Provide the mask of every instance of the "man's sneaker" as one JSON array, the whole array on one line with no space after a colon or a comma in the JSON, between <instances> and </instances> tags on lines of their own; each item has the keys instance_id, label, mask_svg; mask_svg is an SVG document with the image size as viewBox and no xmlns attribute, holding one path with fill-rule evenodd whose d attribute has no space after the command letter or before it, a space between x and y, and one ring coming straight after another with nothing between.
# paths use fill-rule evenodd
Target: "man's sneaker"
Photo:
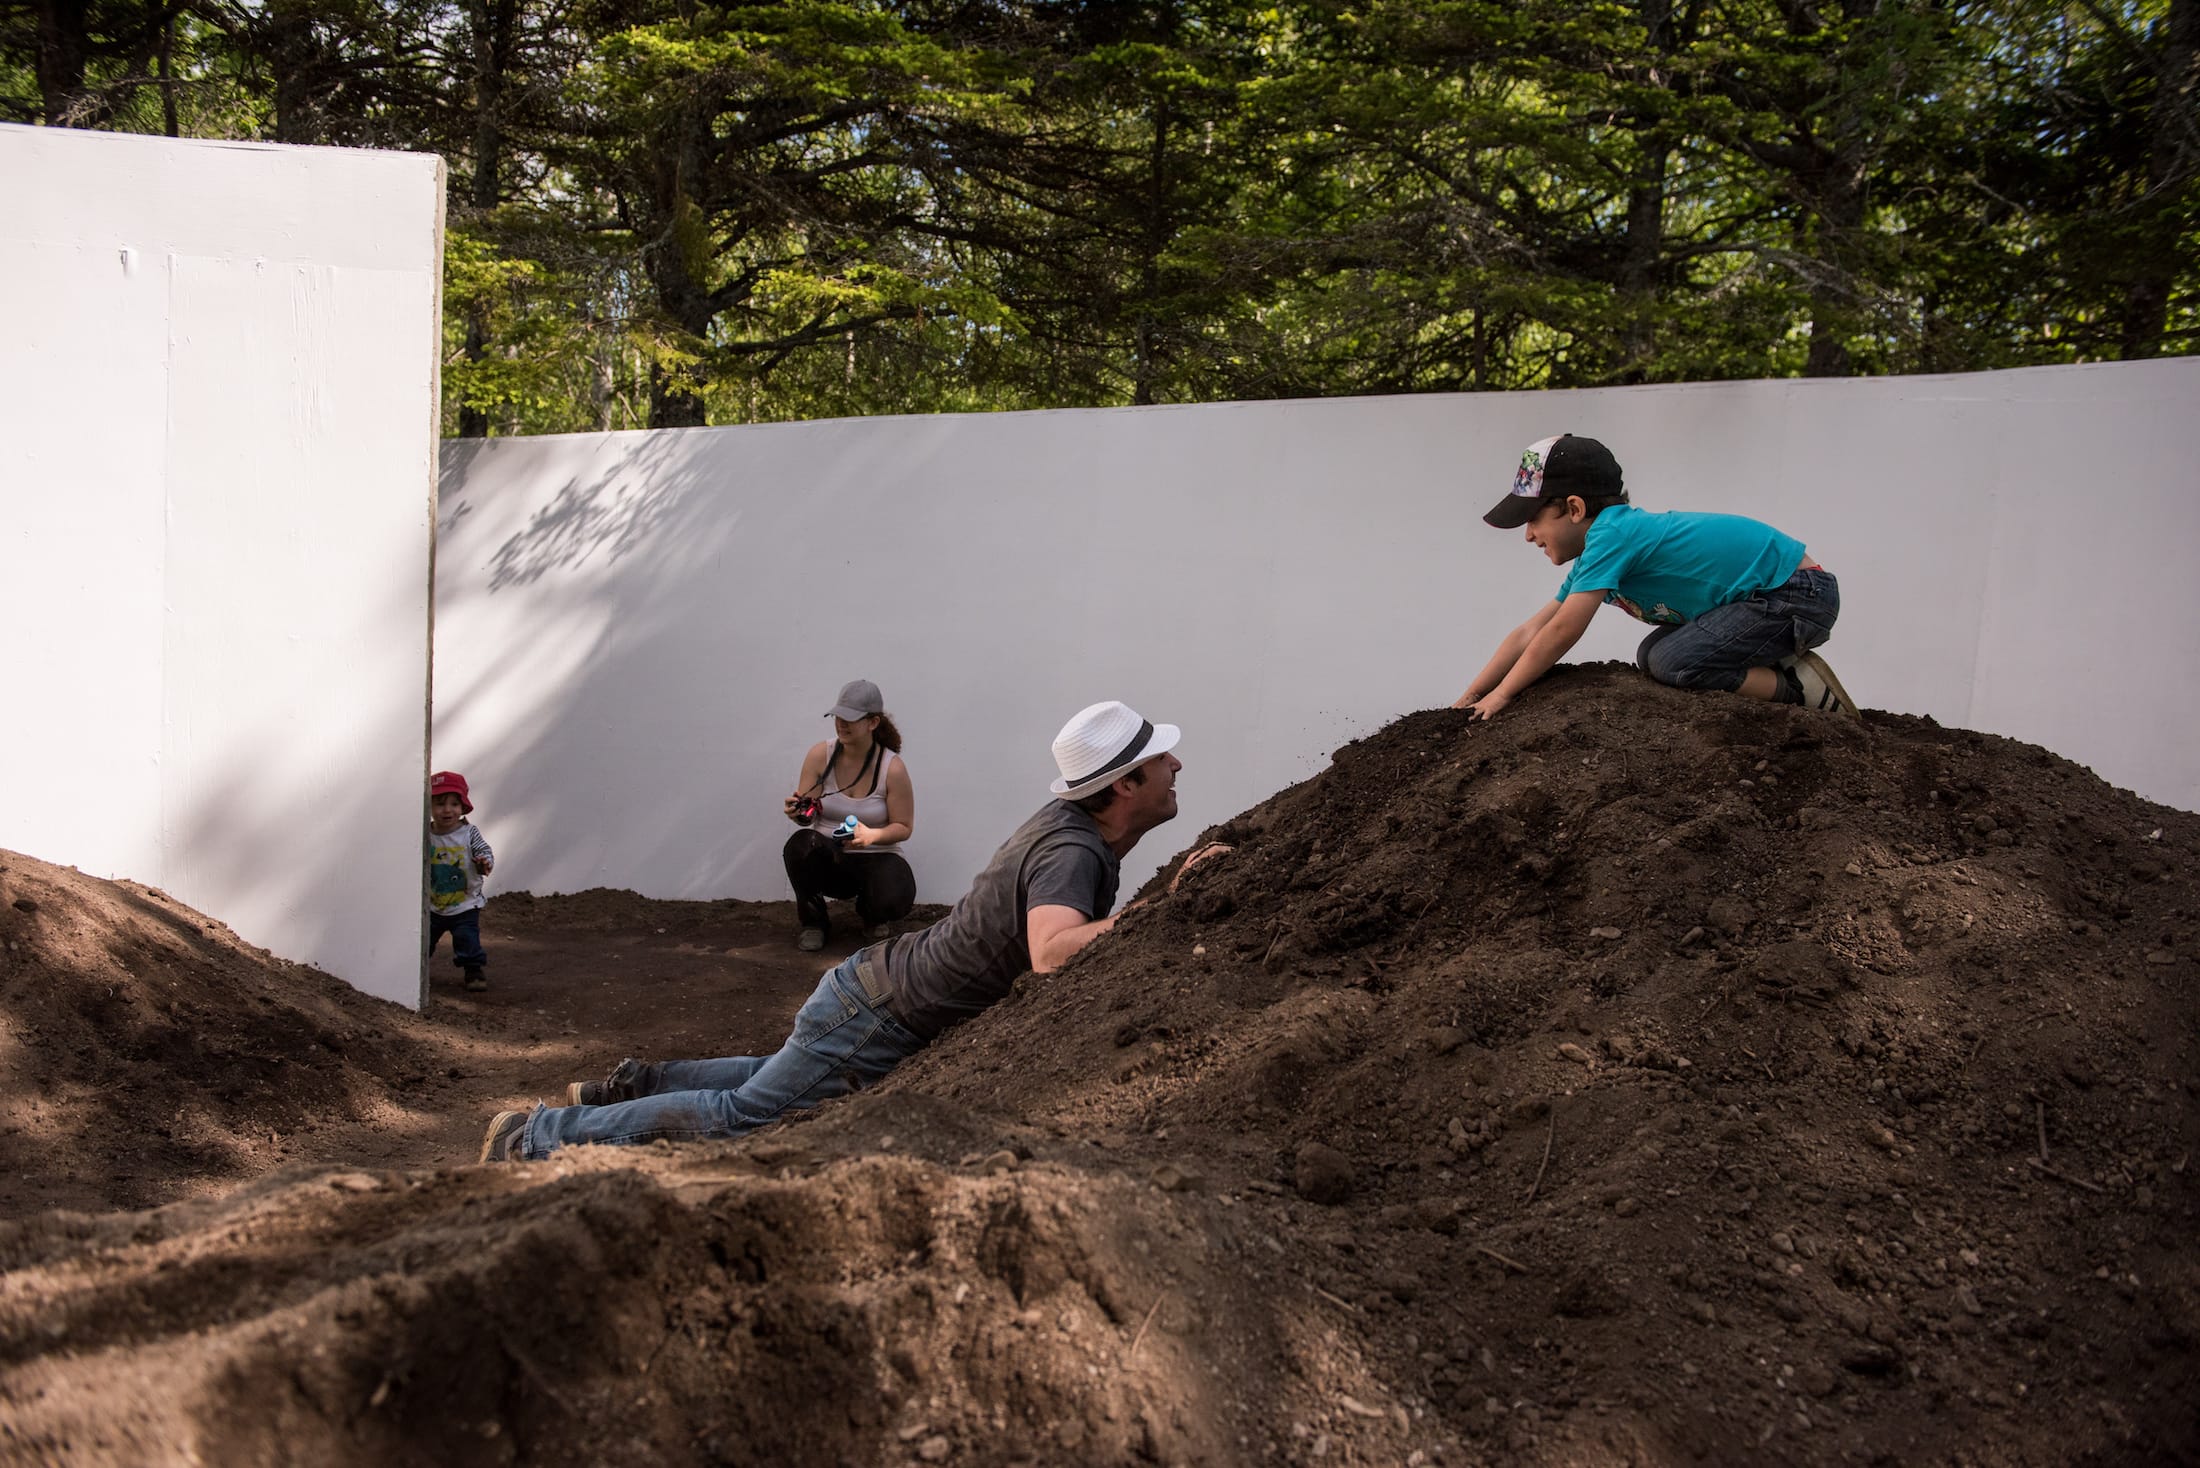
<instances>
[{"instance_id":1,"label":"man's sneaker","mask_svg":"<svg viewBox=\"0 0 2200 1468\"><path fill-rule=\"evenodd\" d=\"M1819 710L1859 717L1857 707L1823 658L1813 652L1807 652L1794 659L1793 668L1801 687L1804 706Z\"/></svg>"},{"instance_id":2,"label":"man's sneaker","mask_svg":"<svg viewBox=\"0 0 2200 1468\"><path fill-rule=\"evenodd\" d=\"M464 967L463 973L465 990L473 992L486 991L489 987L483 967L478 965Z\"/></svg>"},{"instance_id":3,"label":"man's sneaker","mask_svg":"<svg viewBox=\"0 0 2200 1468\"><path fill-rule=\"evenodd\" d=\"M506 1110L496 1114L488 1125L479 1159L483 1163L523 1160L517 1153L530 1113L526 1110Z\"/></svg>"},{"instance_id":4,"label":"man's sneaker","mask_svg":"<svg viewBox=\"0 0 2200 1468\"><path fill-rule=\"evenodd\" d=\"M612 1068L604 1081L571 1082L566 1089L568 1104L575 1106L598 1106L616 1104L635 1099L640 1095L638 1085L643 1062L628 1057Z\"/></svg>"},{"instance_id":5,"label":"man's sneaker","mask_svg":"<svg viewBox=\"0 0 2200 1468\"><path fill-rule=\"evenodd\" d=\"M818 952L824 947L825 935L821 928L813 927L803 927L798 942L798 950L804 952Z\"/></svg>"}]
</instances>

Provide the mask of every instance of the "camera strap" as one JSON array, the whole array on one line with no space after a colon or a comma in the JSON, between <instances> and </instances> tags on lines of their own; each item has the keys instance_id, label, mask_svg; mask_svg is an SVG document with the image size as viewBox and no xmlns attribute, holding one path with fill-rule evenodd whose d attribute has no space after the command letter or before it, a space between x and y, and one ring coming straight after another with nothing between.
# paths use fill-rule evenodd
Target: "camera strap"
<instances>
[{"instance_id":1,"label":"camera strap","mask_svg":"<svg viewBox=\"0 0 2200 1468\"><path fill-rule=\"evenodd\" d=\"M855 780L841 785L837 790L825 791L825 784L832 775L842 748L840 741L835 739L823 768L813 788L819 797L828 794L847 794L854 785L862 783L865 776L880 759L881 745L875 740L856 774ZM876 793L876 781L874 777L870 789L861 798L867 799Z\"/></svg>"}]
</instances>

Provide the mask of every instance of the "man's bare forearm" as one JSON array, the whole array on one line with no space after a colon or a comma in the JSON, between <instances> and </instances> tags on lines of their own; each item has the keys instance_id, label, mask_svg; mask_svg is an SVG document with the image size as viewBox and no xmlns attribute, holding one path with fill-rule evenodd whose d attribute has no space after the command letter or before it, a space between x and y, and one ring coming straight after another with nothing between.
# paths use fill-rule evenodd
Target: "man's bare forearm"
<instances>
[{"instance_id":1,"label":"man's bare forearm","mask_svg":"<svg viewBox=\"0 0 2200 1468\"><path fill-rule=\"evenodd\" d=\"M1047 973L1058 969L1084 947L1110 930L1120 913L1068 928L1050 936L1042 946L1033 965L1033 972Z\"/></svg>"}]
</instances>

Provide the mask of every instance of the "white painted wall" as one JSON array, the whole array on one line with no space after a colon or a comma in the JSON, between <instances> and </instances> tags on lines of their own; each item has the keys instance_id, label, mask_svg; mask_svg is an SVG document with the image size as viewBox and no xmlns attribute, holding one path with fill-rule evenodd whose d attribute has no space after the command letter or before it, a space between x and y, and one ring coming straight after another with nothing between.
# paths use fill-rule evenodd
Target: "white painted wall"
<instances>
[{"instance_id":1,"label":"white painted wall","mask_svg":"<svg viewBox=\"0 0 2200 1468\"><path fill-rule=\"evenodd\" d=\"M0 624L8 633L11 715L0 722L0 845L92 873L156 884L282 956L320 966L371 993L416 1006L422 1001L422 839L437 387L442 165L435 156L191 142L56 129L0 128Z\"/></svg>"},{"instance_id":2,"label":"white painted wall","mask_svg":"<svg viewBox=\"0 0 2200 1468\"><path fill-rule=\"evenodd\" d=\"M1449 703L1508 629L1550 596L1560 578L1521 537L1482 526L1526 443L1559 430L1590 434L1614 447L1638 504L1755 514L1799 536L1841 579L1846 609L1828 655L1861 701L2043 743L2158 801L2200 808L2196 627L2183 574L2200 541L2200 358L1954 377L1735 384L851 421L446 444L438 551L436 763L467 772L500 863L494 885L546 892L613 884L664 897L784 897L779 804L842 681L874 678L906 733L919 813L910 852L924 900L952 901L1000 839L1046 798L1051 735L1083 703L1113 696L1185 729L1182 813L1126 862L1126 890L1203 827L1319 770L1334 747L1410 709ZM1607 608L1574 656L1629 657L1644 628Z\"/></svg>"}]
</instances>

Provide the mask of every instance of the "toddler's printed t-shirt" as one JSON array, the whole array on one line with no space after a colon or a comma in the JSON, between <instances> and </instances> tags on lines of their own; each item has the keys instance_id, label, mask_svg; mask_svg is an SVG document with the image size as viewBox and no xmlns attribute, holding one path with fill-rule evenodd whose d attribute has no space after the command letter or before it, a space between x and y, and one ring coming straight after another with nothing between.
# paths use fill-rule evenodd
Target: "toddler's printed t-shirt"
<instances>
[{"instance_id":1,"label":"toddler's printed t-shirt","mask_svg":"<svg viewBox=\"0 0 2200 1468\"><path fill-rule=\"evenodd\" d=\"M436 833L432 828L427 832L428 904L431 911L447 915L483 907L481 862L493 862L493 852L481 833L467 821L448 833Z\"/></svg>"},{"instance_id":2,"label":"toddler's printed t-shirt","mask_svg":"<svg viewBox=\"0 0 2200 1468\"><path fill-rule=\"evenodd\" d=\"M1688 512L1651 512L1626 504L1604 509L1590 525L1583 552L1573 564L1555 596L1560 602L1577 591L1603 591L1606 603L1617 605L1643 622L1681 624L1755 592L1787 583L1804 557L1804 544L1757 520L1735 515Z\"/></svg>"}]
</instances>

